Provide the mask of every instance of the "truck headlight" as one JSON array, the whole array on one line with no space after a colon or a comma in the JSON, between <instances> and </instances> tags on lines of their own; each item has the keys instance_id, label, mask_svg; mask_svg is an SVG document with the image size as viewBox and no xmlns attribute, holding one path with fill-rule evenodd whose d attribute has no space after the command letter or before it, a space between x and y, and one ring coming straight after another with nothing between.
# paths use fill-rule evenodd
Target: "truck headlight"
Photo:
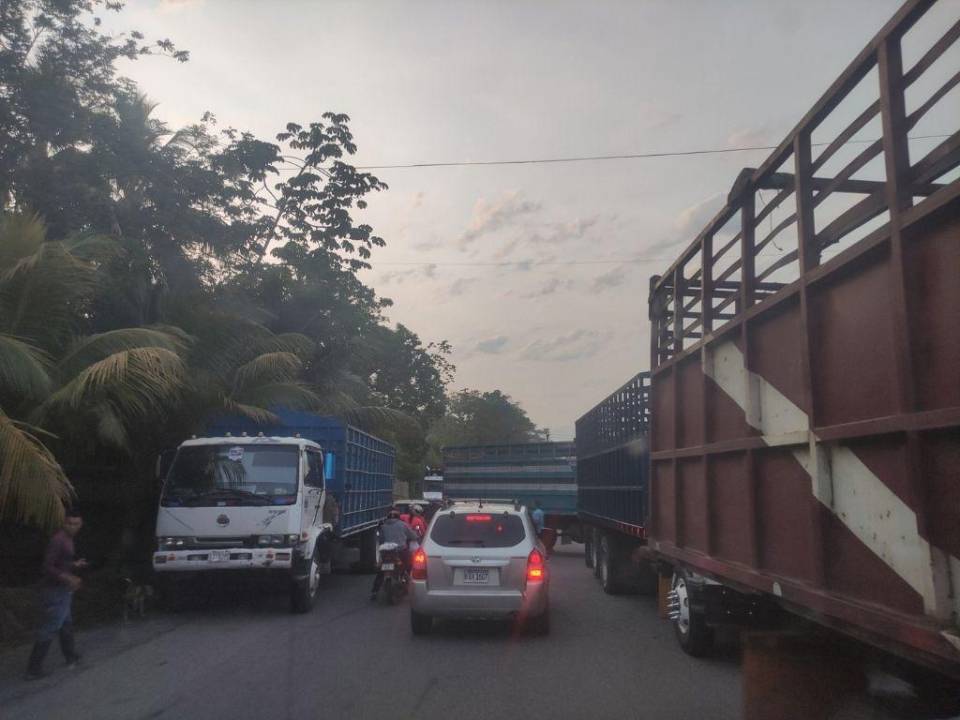
<instances>
[{"instance_id":1,"label":"truck headlight","mask_svg":"<svg viewBox=\"0 0 960 720\"><path fill-rule=\"evenodd\" d=\"M284 546L290 536L286 535L262 535L257 537L257 544L262 547L271 547Z\"/></svg>"},{"instance_id":2,"label":"truck headlight","mask_svg":"<svg viewBox=\"0 0 960 720\"><path fill-rule=\"evenodd\" d=\"M181 537L168 536L166 537L158 537L158 545L161 550L168 550L182 548L185 544L185 539Z\"/></svg>"}]
</instances>

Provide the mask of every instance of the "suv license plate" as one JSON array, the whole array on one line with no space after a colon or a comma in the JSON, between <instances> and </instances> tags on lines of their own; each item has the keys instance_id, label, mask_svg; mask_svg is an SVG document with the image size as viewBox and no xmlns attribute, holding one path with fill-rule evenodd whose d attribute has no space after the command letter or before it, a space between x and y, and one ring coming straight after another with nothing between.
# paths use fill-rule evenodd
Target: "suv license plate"
<instances>
[{"instance_id":1,"label":"suv license plate","mask_svg":"<svg viewBox=\"0 0 960 720\"><path fill-rule=\"evenodd\" d=\"M489 584L489 569L484 568L480 569L474 568L465 568L463 571L463 584Z\"/></svg>"},{"instance_id":2,"label":"suv license plate","mask_svg":"<svg viewBox=\"0 0 960 720\"><path fill-rule=\"evenodd\" d=\"M221 562L230 560L230 554L229 550L211 550L209 554L209 562Z\"/></svg>"}]
</instances>

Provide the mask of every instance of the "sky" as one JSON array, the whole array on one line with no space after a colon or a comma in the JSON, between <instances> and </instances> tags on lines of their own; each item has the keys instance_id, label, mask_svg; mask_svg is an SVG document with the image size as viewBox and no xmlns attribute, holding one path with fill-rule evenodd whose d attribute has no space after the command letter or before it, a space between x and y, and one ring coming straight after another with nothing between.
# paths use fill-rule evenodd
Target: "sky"
<instances>
[{"instance_id":1,"label":"sky","mask_svg":"<svg viewBox=\"0 0 960 720\"><path fill-rule=\"evenodd\" d=\"M585 2L462 0L363 2L288 0L129 0L126 10L104 23L111 32L137 29L191 51L189 64L149 57L120 66L158 104L156 115L176 128L212 111L221 123L270 139L290 121L306 124L328 111L347 113L359 150L351 160L358 167L429 162L534 159L777 145L900 5L894 0L589 1ZM363 280L394 303L388 319L408 326L426 342L447 339L453 346L457 388L501 389L523 405L533 421L559 439L573 438L574 420L635 374L650 367L646 297L650 276L663 271L719 208L741 167L762 164L766 150L724 154L565 163L375 170L390 189L373 197L363 217L388 244L376 251ZM949 0L916 30L917 36L942 33L942 16L957 15L958 0ZM956 91L947 99L960 112Z\"/></svg>"}]
</instances>

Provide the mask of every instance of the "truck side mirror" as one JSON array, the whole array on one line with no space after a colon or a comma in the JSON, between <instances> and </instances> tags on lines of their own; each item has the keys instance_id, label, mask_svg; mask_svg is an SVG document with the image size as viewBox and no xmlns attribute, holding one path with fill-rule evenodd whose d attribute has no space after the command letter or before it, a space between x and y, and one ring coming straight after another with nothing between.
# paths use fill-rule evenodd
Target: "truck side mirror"
<instances>
[{"instance_id":1,"label":"truck side mirror","mask_svg":"<svg viewBox=\"0 0 960 720\"><path fill-rule=\"evenodd\" d=\"M166 477L176 453L176 449L169 449L161 452L157 458L155 468L155 478L158 482L162 482Z\"/></svg>"},{"instance_id":2,"label":"truck side mirror","mask_svg":"<svg viewBox=\"0 0 960 720\"><path fill-rule=\"evenodd\" d=\"M334 480L336 467L335 464L335 455L331 452L324 453L324 464L323 468L324 476L324 480L327 482Z\"/></svg>"}]
</instances>

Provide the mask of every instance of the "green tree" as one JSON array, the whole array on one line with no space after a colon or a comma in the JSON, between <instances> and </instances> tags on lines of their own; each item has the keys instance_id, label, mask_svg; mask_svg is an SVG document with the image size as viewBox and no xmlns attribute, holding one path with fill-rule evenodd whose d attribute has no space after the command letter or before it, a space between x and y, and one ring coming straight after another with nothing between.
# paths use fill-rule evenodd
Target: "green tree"
<instances>
[{"instance_id":1,"label":"green tree","mask_svg":"<svg viewBox=\"0 0 960 720\"><path fill-rule=\"evenodd\" d=\"M444 447L456 445L518 443L530 442L544 439L544 435L529 418L524 410L507 395L498 390L482 393L475 390L463 390L453 395L449 401L448 412L430 429L429 440L435 453ZM435 454L431 459L435 463L440 458Z\"/></svg>"}]
</instances>

